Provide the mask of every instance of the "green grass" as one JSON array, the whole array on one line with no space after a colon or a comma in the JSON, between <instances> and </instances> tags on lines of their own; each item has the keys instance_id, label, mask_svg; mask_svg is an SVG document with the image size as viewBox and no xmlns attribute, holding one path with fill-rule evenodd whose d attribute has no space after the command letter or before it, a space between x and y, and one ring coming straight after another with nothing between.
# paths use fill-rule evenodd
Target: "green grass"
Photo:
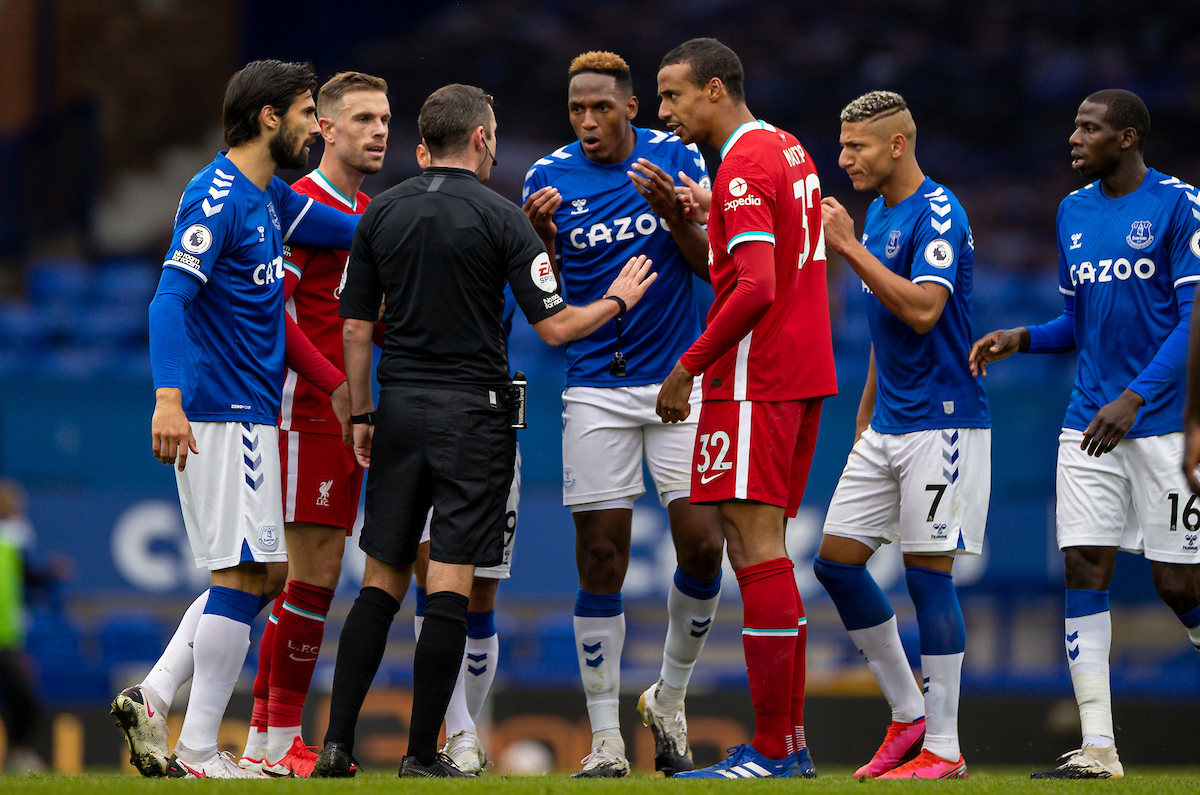
<instances>
[{"instance_id":1,"label":"green grass","mask_svg":"<svg viewBox=\"0 0 1200 795\"><path fill-rule=\"evenodd\" d=\"M220 781L202 784L111 775L0 777L0 793L71 795L75 793L126 795L167 792L181 788L194 793L197 786L206 789L213 787L224 793L261 793L267 790L280 793L392 793L418 791L422 793L472 793L492 795L539 795L562 792L639 794L644 793L728 793L733 790L794 791L801 788L816 793L854 793L858 795L893 788L1001 795L1012 793L1056 793L1107 792L1160 794L1200 792L1200 768L1147 768L1129 772L1124 780L1088 782L1032 782L1023 768L975 768L969 781L952 782L870 782L861 784L849 779L850 770L827 769L819 779L802 781L681 782L652 777L636 777L622 781L575 781L562 776L530 777L504 777L489 775L478 781L398 781L393 774L364 774L350 780Z\"/></svg>"}]
</instances>

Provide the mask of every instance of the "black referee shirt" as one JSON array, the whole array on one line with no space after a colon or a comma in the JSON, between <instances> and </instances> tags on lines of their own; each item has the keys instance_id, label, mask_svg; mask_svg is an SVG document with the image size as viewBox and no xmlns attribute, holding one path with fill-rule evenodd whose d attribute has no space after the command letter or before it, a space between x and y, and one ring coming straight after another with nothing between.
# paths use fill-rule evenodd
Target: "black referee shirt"
<instances>
[{"instance_id":1,"label":"black referee shirt","mask_svg":"<svg viewBox=\"0 0 1200 795\"><path fill-rule=\"evenodd\" d=\"M504 284L510 283L517 303L532 325L566 308L543 245L522 210L481 184L473 172L456 168L432 167L377 196L366 209L354 238L340 301L340 317L375 321L382 295L385 302L386 333L378 374L379 383L474 389L508 385L507 342L503 326Z\"/></svg>"}]
</instances>

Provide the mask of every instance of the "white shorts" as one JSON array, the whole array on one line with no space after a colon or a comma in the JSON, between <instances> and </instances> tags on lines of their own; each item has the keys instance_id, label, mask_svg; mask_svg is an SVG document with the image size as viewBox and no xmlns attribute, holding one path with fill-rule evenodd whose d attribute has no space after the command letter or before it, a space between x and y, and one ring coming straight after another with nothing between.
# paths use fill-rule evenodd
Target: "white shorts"
<instances>
[{"instance_id":1,"label":"white shorts","mask_svg":"<svg viewBox=\"0 0 1200 795\"><path fill-rule=\"evenodd\" d=\"M644 459L657 488L660 501L665 508L669 500L690 494L691 464L702 399L700 379L696 379L690 398L692 409L688 420L674 424L664 424L654 411L661 384L626 387L568 387L563 394L563 493L565 506L582 506L627 498L630 502L646 492L641 468Z\"/></svg>"},{"instance_id":2,"label":"white shorts","mask_svg":"<svg viewBox=\"0 0 1200 795\"><path fill-rule=\"evenodd\" d=\"M1149 560L1167 563L1200 564L1200 499L1191 492L1180 466L1183 456L1183 432L1121 440L1112 451L1095 458L1080 450L1083 432L1064 428L1060 434L1056 481L1057 503L1057 539L1060 549L1077 546L1118 547L1126 551L1144 554Z\"/></svg>"},{"instance_id":3,"label":"white shorts","mask_svg":"<svg viewBox=\"0 0 1200 795\"><path fill-rule=\"evenodd\" d=\"M521 456L519 442L516 449L514 471L506 506L506 527L502 562L496 566L486 567L476 567L474 575L478 577L497 579L508 579L511 575L512 552L515 544L515 531L517 523L520 496L521 474ZM432 508L427 516L424 529L419 543L424 544L431 540L431 521L433 513Z\"/></svg>"},{"instance_id":4,"label":"white shorts","mask_svg":"<svg viewBox=\"0 0 1200 795\"><path fill-rule=\"evenodd\" d=\"M184 471L175 471L184 523L197 567L215 571L233 567L244 561L263 563L286 561L277 427L273 425L229 422L192 422L191 427L199 453L189 454Z\"/></svg>"},{"instance_id":5,"label":"white shorts","mask_svg":"<svg viewBox=\"0 0 1200 795\"><path fill-rule=\"evenodd\" d=\"M902 552L920 554L981 554L989 504L991 475L991 429L971 428L919 431L901 434L881 434L868 427L851 451L828 510L823 533L856 539L876 549L880 543L899 542Z\"/></svg>"}]
</instances>

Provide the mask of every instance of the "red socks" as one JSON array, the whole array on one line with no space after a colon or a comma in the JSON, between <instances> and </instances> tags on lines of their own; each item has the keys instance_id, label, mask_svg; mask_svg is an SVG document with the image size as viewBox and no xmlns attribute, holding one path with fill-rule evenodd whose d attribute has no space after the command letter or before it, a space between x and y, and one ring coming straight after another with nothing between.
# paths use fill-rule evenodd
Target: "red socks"
<instances>
[{"instance_id":1,"label":"red socks","mask_svg":"<svg viewBox=\"0 0 1200 795\"><path fill-rule=\"evenodd\" d=\"M806 651L807 621L801 597L794 576L791 577L796 601L799 627L796 640L791 702L791 722L793 732L790 741L790 750L794 753L806 747L803 716L806 674Z\"/></svg>"},{"instance_id":2,"label":"red socks","mask_svg":"<svg viewBox=\"0 0 1200 795\"><path fill-rule=\"evenodd\" d=\"M257 672L252 689L254 700L251 721L251 727L266 733L268 722L269 679L271 668L273 646L276 627L285 598L286 590L274 602L260 642Z\"/></svg>"},{"instance_id":3,"label":"red socks","mask_svg":"<svg viewBox=\"0 0 1200 795\"><path fill-rule=\"evenodd\" d=\"M333 595L332 591L309 584L291 580L271 611L273 619L278 609L278 619L272 640L269 679L268 725L272 727L293 727L301 725L301 716L323 637L324 623ZM256 679L255 689L257 710L258 692ZM263 668L260 661L260 677Z\"/></svg>"},{"instance_id":4,"label":"red socks","mask_svg":"<svg viewBox=\"0 0 1200 795\"><path fill-rule=\"evenodd\" d=\"M796 728L791 717L797 703L802 711L803 699L804 660L800 641L798 599L791 559L779 558L736 570L742 596L744 615L743 643L751 696L755 714L755 733L752 743L755 749L770 759L781 760L793 754ZM793 683L798 672L800 697L797 701Z\"/></svg>"}]
</instances>

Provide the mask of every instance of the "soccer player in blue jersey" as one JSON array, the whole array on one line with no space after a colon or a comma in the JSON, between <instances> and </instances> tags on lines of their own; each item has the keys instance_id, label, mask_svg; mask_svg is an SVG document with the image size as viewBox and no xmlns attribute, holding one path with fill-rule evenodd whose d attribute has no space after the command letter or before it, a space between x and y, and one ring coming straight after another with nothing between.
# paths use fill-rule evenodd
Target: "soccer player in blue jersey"
<instances>
[{"instance_id":1,"label":"soccer player in blue jersey","mask_svg":"<svg viewBox=\"0 0 1200 795\"><path fill-rule=\"evenodd\" d=\"M957 710L966 629L951 576L955 555L981 553L990 493L990 418L985 391L966 366L971 334L973 240L967 216L953 192L923 175L915 156L916 125L903 97L892 91L874 91L858 97L841 112L840 161L856 190L880 192L868 210L860 242L855 236L853 221L836 198L823 198L823 222L827 245L844 258L862 280L872 344L867 380L858 411L855 441L829 508L814 568L890 705L893 720L875 756L855 773L856 778L966 778L958 737ZM893 609L865 566L882 543L900 543L919 627L924 694L916 684L902 646Z\"/></svg>"},{"instance_id":2,"label":"soccer player in blue jersey","mask_svg":"<svg viewBox=\"0 0 1200 795\"><path fill-rule=\"evenodd\" d=\"M576 777L619 777L630 772L618 721L619 669L625 632L621 590L628 565L633 502L645 491L641 468L646 461L668 513L678 564L668 599L669 621L660 678L639 699L639 711L655 737L655 767L668 775L693 768L683 705L687 685L719 603L722 542L714 508L689 504L691 461L697 420L665 426L654 412L659 385L702 330L692 288L692 273L707 279L708 247L705 229L684 216L673 176L680 173L706 188L710 185L703 159L695 145L686 146L673 134L632 126L638 109L628 64L612 52L588 52L576 58L569 67L568 113L578 140L538 160L525 177L524 208L557 265L567 300L576 305L598 300L629 257L644 254L654 261L659 283L641 304L587 337L569 344L563 422L564 503L571 508L576 528L576 554L580 580L575 612L576 649L593 733L593 748ZM699 385L691 400L699 405Z\"/></svg>"},{"instance_id":3,"label":"soccer player in blue jersey","mask_svg":"<svg viewBox=\"0 0 1200 795\"><path fill-rule=\"evenodd\" d=\"M172 244L150 312L150 350L157 401L152 422L152 451L162 463L175 465L183 518L197 565L211 570L211 589L188 610L164 656L141 684L120 692L111 709L130 742L133 763L147 776L226 778L257 777L216 746L220 722L249 647L250 624L266 600L269 564L286 570L277 430L285 363L282 247L285 242L348 250L357 219L295 193L273 173L278 168L301 168L318 133L313 96L317 79L310 65L267 60L250 63L228 81L223 110L224 138L229 147L193 178L183 193L175 218ZM189 706L173 754L168 759L165 716L178 685L192 678Z\"/></svg>"},{"instance_id":4,"label":"soccer player in blue jersey","mask_svg":"<svg viewBox=\"0 0 1200 795\"><path fill-rule=\"evenodd\" d=\"M1079 107L1070 140L1072 167L1092 182L1068 195L1060 204L1056 221L1063 314L1046 324L991 332L973 344L970 355L973 371L1015 353L1078 352L1077 375L1059 441L1057 472L1057 540L1065 559L1065 648L1084 733L1081 747L1061 757L1057 767L1032 774L1034 778L1121 778L1124 773L1116 751L1109 685L1109 659L1112 635L1108 592L1119 549L1141 553L1152 562L1152 579L1159 595L1183 623L1193 643L1200 645L1200 549L1194 499L1179 465L1183 452L1183 372L1195 285L1200 279L1200 200L1192 186L1146 166L1142 155L1151 120L1142 99L1125 90L1103 90L1090 95Z\"/></svg>"}]
</instances>

